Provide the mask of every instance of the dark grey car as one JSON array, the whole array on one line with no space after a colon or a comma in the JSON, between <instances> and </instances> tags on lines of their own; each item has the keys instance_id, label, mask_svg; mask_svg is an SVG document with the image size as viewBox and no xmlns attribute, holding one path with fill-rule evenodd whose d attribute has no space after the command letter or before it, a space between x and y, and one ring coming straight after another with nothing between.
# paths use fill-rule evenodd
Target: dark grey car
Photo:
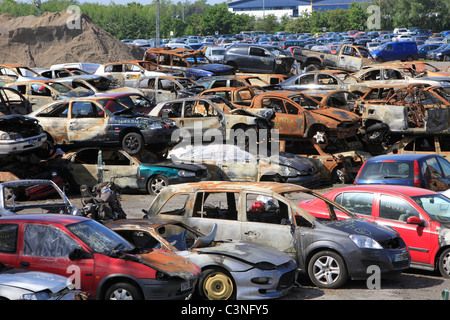
<instances>
[{"instance_id":1,"label":"dark grey car","mask_svg":"<svg viewBox=\"0 0 450 320\"><path fill-rule=\"evenodd\" d=\"M232 66L241 72L271 73L282 74L286 74L290 73L291 68L295 60L291 54L274 46L245 44L236 44L232 46L225 52L223 60L225 64Z\"/></svg>"},{"instance_id":2,"label":"dark grey car","mask_svg":"<svg viewBox=\"0 0 450 320\"><path fill-rule=\"evenodd\" d=\"M307 274L315 285L325 288L339 288L349 279L367 279L371 274L370 270L378 270L380 277L398 274L409 267L410 257L406 244L395 230L374 224L366 220L357 217L338 204L309 189L294 185L271 182L247 183L213 182L201 182L168 186L158 195L150 206L147 214L182 221L193 228L205 233L209 232L214 224L218 225L216 240L227 239L258 242L271 245L292 256L296 260L301 272ZM308 212L298 206L299 201L318 198L326 202L330 219L324 220L315 218ZM351 217L345 220L337 220L335 210L343 212Z\"/></svg>"}]
</instances>

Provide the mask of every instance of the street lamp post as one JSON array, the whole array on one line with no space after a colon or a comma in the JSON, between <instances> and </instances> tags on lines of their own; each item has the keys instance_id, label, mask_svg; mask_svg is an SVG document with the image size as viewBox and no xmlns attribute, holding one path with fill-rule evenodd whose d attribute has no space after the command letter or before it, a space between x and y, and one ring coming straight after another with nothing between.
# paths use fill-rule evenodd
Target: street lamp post
<instances>
[{"instance_id":1,"label":"street lamp post","mask_svg":"<svg viewBox=\"0 0 450 320\"><path fill-rule=\"evenodd\" d=\"M156 37L155 46L158 47L159 47L160 43L160 8L160 4L159 0L154 0L156 3Z\"/></svg>"}]
</instances>

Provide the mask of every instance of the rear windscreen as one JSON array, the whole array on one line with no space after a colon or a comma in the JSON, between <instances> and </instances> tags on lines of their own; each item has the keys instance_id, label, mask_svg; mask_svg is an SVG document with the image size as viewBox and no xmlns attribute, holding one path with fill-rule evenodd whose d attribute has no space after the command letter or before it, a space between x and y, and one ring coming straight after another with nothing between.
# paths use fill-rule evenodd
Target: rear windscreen
<instances>
[{"instance_id":1,"label":"rear windscreen","mask_svg":"<svg viewBox=\"0 0 450 320\"><path fill-rule=\"evenodd\" d=\"M359 180L366 180L389 179L413 179L414 172L413 171L413 162L378 162L374 163L366 163L360 175Z\"/></svg>"}]
</instances>

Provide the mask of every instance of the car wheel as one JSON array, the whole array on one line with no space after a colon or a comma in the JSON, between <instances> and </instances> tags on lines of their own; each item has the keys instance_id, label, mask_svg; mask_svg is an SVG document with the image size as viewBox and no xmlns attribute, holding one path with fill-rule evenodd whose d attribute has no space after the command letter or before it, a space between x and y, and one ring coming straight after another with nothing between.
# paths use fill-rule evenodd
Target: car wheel
<instances>
[{"instance_id":1,"label":"car wheel","mask_svg":"<svg viewBox=\"0 0 450 320\"><path fill-rule=\"evenodd\" d=\"M168 179L164 176L160 175L153 176L155 177L150 178L147 184L147 190L150 195L158 195L163 188L169 185L169 183Z\"/></svg>"},{"instance_id":2,"label":"car wheel","mask_svg":"<svg viewBox=\"0 0 450 320\"><path fill-rule=\"evenodd\" d=\"M446 278L450 278L450 249L446 249L439 257L438 264L438 268L441 275Z\"/></svg>"},{"instance_id":3,"label":"car wheel","mask_svg":"<svg viewBox=\"0 0 450 320\"><path fill-rule=\"evenodd\" d=\"M382 61L383 63L383 58L382 57L378 57L377 56L376 61L381 63Z\"/></svg>"},{"instance_id":4,"label":"car wheel","mask_svg":"<svg viewBox=\"0 0 450 320\"><path fill-rule=\"evenodd\" d=\"M139 153L143 150L144 146L144 141L142 135L138 133L134 132L130 132L125 135L122 140L122 149L131 155L135 155Z\"/></svg>"},{"instance_id":5,"label":"car wheel","mask_svg":"<svg viewBox=\"0 0 450 320\"><path fill-rule=\"evenodd\" d=\"M450 56L449 55L445 55L443 59L445 61L450 61Z\"/></svg>"},{"instance_id":6,"label":"car wheel","mask_svg":"<svg viewBox=\"0 0 450 320\"><path fill-rule=\"evenodd\" d=\"M109 287L105 295L105 299L108 300L143 300L143 297L139 289L135 286L129 283L117 283Z\"/></svg>"},{"instance_id":7,"label":"car wheel","mask_svg":"<svg viewBox=\"0 0 450 320\"><path fill-rule=\"evenodd\" d=\"M211 300L230 300L235 298L236 291L235 286L233 280L229 274L219 269L207 269L202 272L202 276L199 282L198 287L198 291L201 298Z\"/></svg>"},{"instance_id":8,"label":"car wheel","mask_svg":"<svg viewBox=\"0 0 450 320\"><path fill-rule=\"evenodd\" d=\"M414 60L412 56L408 56L406 60L409 61L413 61Z\"/></svg>"},{"instance_id":9,"label":"car wheel","mask_svg":"<svg viewBox=\"0 0 450 320\"><path fill-rule=\"evenodd\" d=\"M308 266L308 271L309 277L314 284L319 287L326 288L339 288L347 281L348 277L346 266L344 261L340 255L332 251L322 251L315 254L311 259Z\"/></svg>"}]
</instances>

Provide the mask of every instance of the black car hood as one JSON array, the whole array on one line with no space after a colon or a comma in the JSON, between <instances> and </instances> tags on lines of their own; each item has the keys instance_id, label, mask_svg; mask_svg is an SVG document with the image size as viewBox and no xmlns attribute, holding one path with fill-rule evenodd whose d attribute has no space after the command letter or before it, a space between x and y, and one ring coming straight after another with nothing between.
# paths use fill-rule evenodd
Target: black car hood
<instances>
[{"instance_id":1,"label":"black car hood","mask_svg":"<svg viewBox=\"0 0 450 320\"><path fill-rule=\"evenodd\" d=\"M203 65L196 65L195 68L207 71L212 72L215 74L222 74L225 72L234 72L234 67L226 65L220 64L207 64Z\"/></svg>"},{"instance_id":2,"label":"black car hood","mask_svg":"<svg viewBox=\"0 0 450 320\"><path fill-rule=\"evenodd\" d=\"M364 219L356 219L351 218L343 220L335 220L325 223L327 227L346 233L350 234L354 234L366 236L372 238L378 242L396 238L400 236L398 234L395 230L373 223L368 221Z\"/></svg>"}]
</instances>

